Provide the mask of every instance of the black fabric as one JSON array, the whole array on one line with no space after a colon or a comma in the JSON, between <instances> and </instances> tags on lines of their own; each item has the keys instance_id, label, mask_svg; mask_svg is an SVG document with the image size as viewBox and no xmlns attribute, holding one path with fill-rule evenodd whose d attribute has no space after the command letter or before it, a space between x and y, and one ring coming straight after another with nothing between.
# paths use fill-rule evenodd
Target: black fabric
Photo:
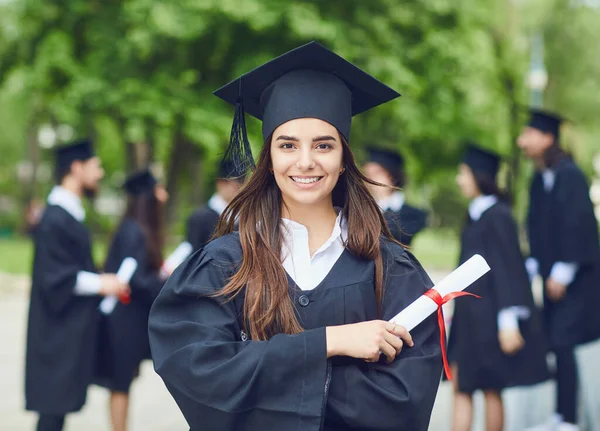
<instances>
[{"instance_id":1,"label":"black fabric","mask_svg":"<svg viewBox=\"0 0 600 431\"><path fill-rule=\"evenodd\" d=\"M192 246L194 251L199 250L205 246L211 239L217 227L219 218L219 214L208 206L205 206L195 211L188 219L186 239Z\"/></svg>"},{"instance_id":2,"label":"black fabric","mask_svg":"<svg viewBox=\"0 0 600 431\"><path fill-rule=\"evenodd\" d=\"M177 268L154 303L150 316L150 340L155 368L180 407L192 430L241 431L278 429L285 430L427 430L441 374L441 357L436 317L432 316L411 332L416 346L405 348L392 364L372 364L349 358L326 359L326 326L353 323L377 318L377 310L374 289L374 263L359 259L346 250L325 279L313 291L300 291L290 278L289 295L295 303L302 298L306 305L295 308L305 331L296 335L279 334L266 341L253 341L242 333L243 295L229 302L210 296L221 288L239 267L242 256L238 233L234 233L213 241ZM395 244L384 240L382 246L385 269L385 293L382 318L389 319L431 287L431 281L414 257Z\"/></svg>"},{"instance_id":3,"label":"black fabric","mask_svg":"<svg viewBox=\"0 0 600 431\"><path fill-rule=\"evenodd\" d=\"M62 415L58 416L46 414L40 414L38 420L36 431L62 431L64 426L65 417Z\"/></svg>"},{"instance_id":4,"label":"black fabric","mask_svg":"<svg viewBox=\"0 0 600 431\"><path fill-rule=\"evenodd\" d=\"M98 363L95 382L114 391L128 392L132 381L137 374L141 360L150 358L150 352L148 336L148 316L153 301L160 291L164 283L159 276L159 271L148 264L148 249L145 236L139 224L131 219L125 219L119 227L111 244L104 270L109 273L116 273L125 258L132 257L138 262L138 266L130 282L131 292L131 302L126 305L119 302L111 314L102 317L98 340Z\"/></svg>"},{"instance_id":5,"label":"black fabric","mask_svg":"<svg viewBox=\"0 0 600 431\"><path fill-rule=\"evenodd\" d=\"M93 373L96 335L98 319L97 310L99 298L95 296L76 296L74 292L78 271L96 272L92 257L89 231L61 207L48 205L34 234L34 256L31 295L28 321L25 383L26 409L56 415L79 410L85 403L87 386L91 383Z\"/></svg>"},{"instance_id":6,"label":"black fabric","mask_svg":"<svg viewBox=\"0 0 600 431\"><path fill-rule=\"evenodd\" d=\"M410 246L415 235L425 228L427 224L428 213L425 211L409 205L405 203L398 212L388 210L384 212L385 219L395 239L399 241L406 246Z\"/></svg>"},{"instance_id":7,"label":"black fabric","mask_svg":"<svg viewBox=\"0 0 600 431\"><path fill-rule=\"evenodd\" d=\"M217 90L214 94L234 106L242 99L245 112L263 121L263 138L268 138L278 126L290 120L304 117L319 118L332 124L349 141L351 117L398 97L398 93L325 47L315 42L311 42L290 51L258 67Z\"/></svg>"},{"instance_id":8,"label":"black fabric","mask_svg":"<svg viewBox=\"0 0 600 431\"><path fill-rule=\"evenodd\" d=\"M138 195L146 193L153 192L157 182L155 178L149 170L142 170L144 171L137 172L129 176L124 182L123 187L128 194L133 195Z\"/></svg>"},{"instance_id":9,"label":"black fabric","mask_svg":"<svg viewBox=\"0 0 600 431\"><path fill-rule=\"evenodd\" d=\"M468 393L481 389L501 390L506 387L532 385L550 378L546 365L546 349L541 319L534 304L528 277L519 245L517 229L509 207L500 201L484 212L478 221L469 221L462 233L460 260L461 264L477 253L483 256L492 270L469 287L468 291L481 296L481 299L469 298L460 298L455 301L455 311L450 332L448 352L450 362L458 364L458 386L460 391ZM525 347L512 357L503 354L499 343L497 318L499 311L512 306L525 306L531 311L531 318L518 322L525 341Z\"/></svg>"},{"instance_id":10,"label":"black fabric","mask_svg":"<svg viewBox=\"0 0 600 431\"><path fill-rule=\"evenodd\" d=\"M589 196L589 188L584 175L571 159L564 159L554 167L555 179L553 189L549 192L545 191L541 173L536 174L531 185L530 204L527 222L531 254L538 262L541 276L545 280L549 277L553 264L557 262L576 263L579 267L574 281L568 286L565 297L554 303L545 294L544 301L544 319L551 348L569 347L595 340L600 338L600 314L596 310L595 304L600 303L600 249L597 224L592 203Z\"/></svg>"},{"instance_id":11,"label":"black fabric","mask_svg":"<svg viewBox=\"0 0 600 431\"><path fill-rule=\"evenodd\" d=\"M556 412L562 416L564 421L573 424L577 424L577 406L578 384L578 376L576 359L574 350L571 348L563 348L555 350L556 364L556 382L557 386L556 395L556 404L557 408Z\"/></svg>"},{"instance_id":12,"label":"black fabric","mask_svg":"<svg viewBox=\"0 0 600 431\"><path fill-rule=\"evenodd\" d=\"M560 115L547 111L535 108L530 110L531 118L530 116L529 126L545 133L550 133L558 138L560 134L560 128L561 124L564 120Z\"/></svg>"}]
</instances>

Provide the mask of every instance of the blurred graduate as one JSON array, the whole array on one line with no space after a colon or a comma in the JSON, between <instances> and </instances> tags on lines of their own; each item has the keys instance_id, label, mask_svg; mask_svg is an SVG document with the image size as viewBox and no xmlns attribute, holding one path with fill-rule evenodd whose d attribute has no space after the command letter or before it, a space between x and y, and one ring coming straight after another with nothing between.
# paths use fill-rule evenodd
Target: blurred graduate
<instances>
[{"instance_id":1,"label":"blurred graduate","mask_svg":"<svg viewBox=\"0 0 600 431\"><path fill-rule=\"evenodd\" d=\"M97 309L101 296L126 294L130 287L120 281L115 274L98 274L92 258L91 238L88 230L83 223L86 216L82 203L83 196L94 196L104 174L100 159L96 156L91 141L84 140L56 148L56 184L48 197L46 209L34 232L34 255L30 306L28 322L25 379L26 409L39 412L37 431L49 431L62 430L66 414L80 410L85 404L87 389L93 378L98 321Z\"/></svg>"},{"instance_id":2,"label":"blurred graduate","mask_svg":"<svg viewBox=\"0 0 600 431\"><path fill-rule=\"evenodd\" d=\"M368 161L363 168L365 175L370 179L387 187L369 184L369 189L383 212L386 220L394 238L409 247L413 239L420 231L426 227L428 215L426 211L412 206L406 203L405 196L402 190L406 184L406 175L404 159L398 152L372 147L368 147Z\"/></svg>"},{"instance_id":3,"label":"blurred graduate","mask_svg":"<svg viewBox=\"0 0 600 431\"><path fill-rule=\"evenodd\" d=\"M435 316L429 317L412 332L387 321L433 286L419 262L393 239L381 211L364 184L369 181L357 167L349 145L351 117L397 97L398 93L314 41L291 51L255 69L215 93L236 108L232 138L226 155L240 167L252 166L253 161L245 131L244 111L261 120L264 143L255 171L221 217L219 236L177 268L162 290L151 311L149 328L154 366L181 409L192 430L236 431L291 430L396 430L427 431L442 369L440 335Z\"/></svg>"},{"instance_id":4,"label":"blurred graduate","mask_svg":"<svg viewBox=\"0 0 600 431\"><path fill-rule=\"evenodd\" d=\"M457 176L457 183L463 195L470 200L467 221L461 236L460 264L475 254L483 255L492 270L471 286L468 290L482 297L477 301L456 301L449 343L449 355L453 368L455 394L454 399L453 431L467 431L471 429L473 414L472 394L479 389L484 392L486 431L502 431L504 427L504 412L501 395L502 390L509 387L533 385L547 380L549 376L546 364L546 350L541 318L534 304L529 279L520 247L517 227L508 204L497 184L497 175L501 159L497 154L470 143L466 151Z\"/></svg>"},{"instance_id":5,"label":"blurred graduate","mask_svg":"<svg viewBox=\"0 0 600 431\"><path fill-rule=\"evenodd\" d=\"M559 425L561 430L577 430L578 374L574 347L600 338L600 314L597 310L597 305L600 301L600 248L597 222L589 195L589 186L582 171L560 145L560 131L562 119L559 115L546 111L532 110L530 120L518 139L518 145L526 156L534 161L536 169L530 188L530 201L527 223L531 255L527 263L531 274L539 273L544 282L544 307L543 314L550 347L556 358L556 414L548 423L535 429L543 430Z\"/></svg>"},{"instance_id":6,"label":"blurred graduate","mask_svg":"<svg viewBox=\"0 0 600 431\"><path fill-rule=\"evenodd\" d=\"M140 363L145 359L150 359L150 352L148 336L148 317L151 305L165 283L159 272L163 261L163 248L165 239L163 217L168 195L163 186L159 184L148 169L134 174L126 179L123 187L127 195L127 204L124 216L112 240L105 265L106 272L117 272L125 259L133 258L138 264L129 283L132 290L128 303L117 302L115 307L103 314L99 342L99 358L96 382L111 391L110 404L111 420L113 431L126 431L130 388L133 380L139 372Z\"/></svg>"}]
</instances>

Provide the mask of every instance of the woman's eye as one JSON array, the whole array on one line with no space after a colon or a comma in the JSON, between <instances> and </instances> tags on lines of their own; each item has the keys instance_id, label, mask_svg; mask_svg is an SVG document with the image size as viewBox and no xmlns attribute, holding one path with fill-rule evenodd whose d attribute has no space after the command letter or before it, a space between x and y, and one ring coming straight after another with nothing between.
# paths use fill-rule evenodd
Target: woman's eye
<instances>
[{"instance_id":1,"label":"woman's eye","mask_svg":"<svg viewBox=\"0 0 600 431\"><path fill-rule=\"evenodd\" d=\"M291 149L295 146L291 143L284 143L280 145L280 148L285 149Z\"/></svg>"},{"instance_id":2,"label":"woman's eye","mask_svg":"<svg viewBox=\"0 0 600 431\"><path fill-rule=\"evenodd\" d=\"M333 148L334 147L330 144L326 143L321 143L317 145L317 149L322 150L328 150Z\"/></svg>"}]
</instances>

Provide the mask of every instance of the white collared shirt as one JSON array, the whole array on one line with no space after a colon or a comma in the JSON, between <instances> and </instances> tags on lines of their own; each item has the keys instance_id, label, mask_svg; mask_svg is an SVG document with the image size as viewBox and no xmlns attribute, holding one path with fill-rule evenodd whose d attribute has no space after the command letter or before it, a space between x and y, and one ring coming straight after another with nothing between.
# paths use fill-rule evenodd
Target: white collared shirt
<instances>
[{"instance_id":1,"label":"white collared shirt","mask_svg":"<svg viewBox=\"0 0 600 431\"><path fill-rule=\"evenodd\" d=\"M86 215L80 197L63 187L58 185L53 187L47 199L48 204L58 206L62 208L76 220L81 223L85 220ZM95 295L99 293L101 287L99 275L95 273L86 271L79 271L74 289L75 295L84 296Z\"/></svg>"},{"instance_id":2,"label":"white collared shirt","mask_svg":"<svg viewBox=\"0 0 600 431\"><path fill-rule=\"evenodd\" d=\"M347 225L340 210L330 237L311 257L309 247L307 228L299 223L283 218L283 242L281 254L284 269L302 290L312 290L320 284L333 267L344 251L347 238Z\"/></svg>"},{"instance_id":3,"label":"white collared shirt","mask_svg":"<svg viewBox=\"0 0 600 431\"><path fill-rule=\"evenodd\" d=\"M554 186L555 180L555 172L550 169L545 169L542 173L542 177L545 191L548 193L551 192Z\"/></svg>"},{"instance_id":4,"label":"white collared shirt","mask_svg":"<svg viewBox=\"0 0 600 431\"><path fill-rule=\"evenodd\" d=\"M405 198L404 193L398 191L394 191L393 193L377 202L382 211L390 210L396 212L400 211L405 202Z\"/></svg>"},{"instance_id":5,"label":"white collared shirt","mask_svg":"<svg viewBox=\"0 0 600 431\"><path fill-rule=\"evenodd\" d=\"M468 210L470 217L473 221L478 221L481 217L483 213L498 202L497 196L493 195L482 195L475 198L470 202Z\"/></svg>"},{"instance_id":6,"label":"white collared shirt","mask_svg":"<svg viewBox=\"0 0 600 431\"><path fill-rule=\"evenodd\" d=\"M208 203L208 207L215 211L219 216L223 213L226 208L228 204L227 203L219 194L215 193L209 200Z\"/></svg>"}]
</instances>

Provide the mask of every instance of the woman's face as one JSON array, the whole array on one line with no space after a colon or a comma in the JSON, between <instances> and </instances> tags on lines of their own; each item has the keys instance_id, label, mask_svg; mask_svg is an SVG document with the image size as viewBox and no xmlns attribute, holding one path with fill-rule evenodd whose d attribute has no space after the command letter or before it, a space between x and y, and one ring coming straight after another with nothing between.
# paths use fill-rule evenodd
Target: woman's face
<instances>
[{"instance_id":1,"label":"woman's face","mask_svg":"<svg viewBox=\"0 0 600 431\"><path fill-rule=\"evenodd\" d=\"M281 191L283 199L287 206L312 205L326 203L331 204L331 198L332 192L343 170L343 146L339 133L335 127L324 121L312 118L303 118L289 121L278 127L272 135L270 152L273 173L276 183Z\"/></svg>"},{"instance_id":2,"label":"woman's face","mask_svg":"<svg viewBox=\"0 0 600 431\"><path fill-rule=\"evenodd\" d=\"M552 145L554 139L552 134L548 133L544 133L537 129L530 127L525 127L521 134L518 138L517 143L518 145L526 156L533 159L542 159L546 150Z\"/></svg>"},{"instance_id":3,"label":"woman's face","mask_svg":"<svg viewBox=\"0 0 600 431\"><path fill-rule=\"evenodd\" d=\"M459 166L459 171L456 177L456 181L463 195L464 196L469 199L473 199L481 194L477 185L475 178L471 169L464 163Z\"/></svg>"},{"instance_id":4,"label":"woman's face","mask_svg":"<svg viewBox=\"0 0 600 431\"><path fill-rule=\"evenodd\" d=\"M169 195L165 187L161 184L157 184L155 187L154 192L156 198L162 205L166 204L169 198Z\"/></svg>"}]
</instances>

